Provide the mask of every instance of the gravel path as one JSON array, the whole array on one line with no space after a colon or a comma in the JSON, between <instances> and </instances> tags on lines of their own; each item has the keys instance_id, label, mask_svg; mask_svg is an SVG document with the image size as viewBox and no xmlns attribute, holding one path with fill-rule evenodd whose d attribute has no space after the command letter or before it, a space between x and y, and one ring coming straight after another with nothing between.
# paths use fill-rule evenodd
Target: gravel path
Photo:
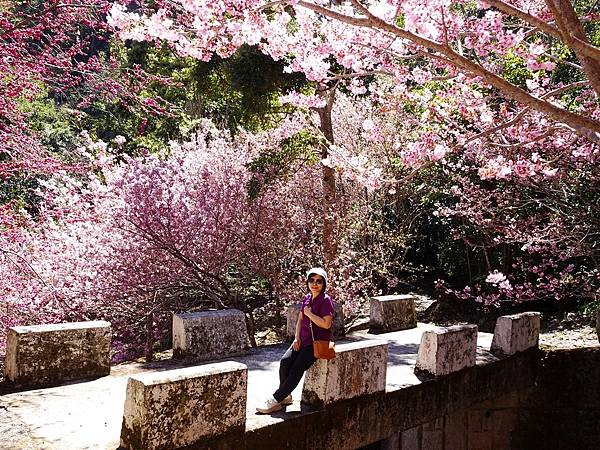
<instances>
[{"instance_id":1,"label":"gravel path","mask_svg":"<svg viewBox=\"0 0 600 450\"><path fill-rule=\"evenodd\" d=\"M541 349L565 349L570 348L593 347L600 346L595 329L589 326L581 326L580 328L572 329L560 329L545 333L540 334L540 339L539 344Z\"/></svg>"}]
</instances>

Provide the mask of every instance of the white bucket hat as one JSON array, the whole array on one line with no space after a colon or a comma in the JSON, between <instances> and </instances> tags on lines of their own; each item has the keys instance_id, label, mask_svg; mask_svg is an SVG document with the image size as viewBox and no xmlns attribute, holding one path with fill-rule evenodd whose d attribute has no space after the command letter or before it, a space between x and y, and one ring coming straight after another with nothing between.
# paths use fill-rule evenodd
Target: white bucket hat
<instances>
[{"instance_id":1,"label":"white bucket hat","mask_svg":"<svg viewBox=\"0 0 600 450\"><path fill-rule=\"evenodd\" d=\"M320 275L325 281L326 284L327 282L327 275L326 271L322 268L318 267L314 267L307 271L306 276L306 281L307 283L309 279L311 274L313 274Z\"/></svg>"}]
</instances>

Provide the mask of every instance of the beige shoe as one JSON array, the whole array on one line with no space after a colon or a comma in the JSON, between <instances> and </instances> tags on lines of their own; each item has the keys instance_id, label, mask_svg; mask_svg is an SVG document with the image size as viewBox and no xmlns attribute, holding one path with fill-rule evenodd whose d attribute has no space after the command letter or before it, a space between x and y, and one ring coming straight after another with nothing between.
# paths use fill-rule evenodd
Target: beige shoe
<instances>
[{"instance_id":1,"label":"beige shoe","mask_svg":"<svg viewBox=\"0 0 600 450\"><path fill-rule=\"evenodd\" d=\"M267 414L281 410L284 406L276 400L276 399L272 397L268 399L263 407L257 407L256 410L259 413L263 414Z\"/></svg>"},{"instance_id":2,"label":"beige shoe","mask_svg":"<svg viewBox=\"0 0 600 450\"><path fill-rule=\"evenodd\" d=\"M293 404L293 400L291 394L286 397L280 402L281 405L285 405L285 406Z\"/></svg>"}]
</instances>

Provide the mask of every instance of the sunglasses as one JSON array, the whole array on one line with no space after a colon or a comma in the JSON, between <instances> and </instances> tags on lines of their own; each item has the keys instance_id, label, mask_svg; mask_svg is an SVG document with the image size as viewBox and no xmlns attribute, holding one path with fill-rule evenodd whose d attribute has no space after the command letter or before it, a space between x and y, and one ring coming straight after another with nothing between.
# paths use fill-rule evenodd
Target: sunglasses
<instances>
[{"instance_id":1,"label":"sunglasses","mask_svg":"<svg viewBox=\"0 0 600 450\"><path fill-rule=\"evenodd\" d=\"M324 281L323 279L309 278L308 282L311 284L313 284L322 285Z\"/></svg>"}]
</instances>

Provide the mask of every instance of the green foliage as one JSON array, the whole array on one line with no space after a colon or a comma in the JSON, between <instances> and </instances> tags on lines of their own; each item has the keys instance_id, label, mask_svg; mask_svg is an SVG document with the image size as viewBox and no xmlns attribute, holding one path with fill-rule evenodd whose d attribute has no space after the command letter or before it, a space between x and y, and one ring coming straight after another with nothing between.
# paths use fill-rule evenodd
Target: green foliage
<instances>
[{"instance_id":1,"label":"green foliage","mask_svg":"<svg viewBox=\"0 0 600 450\"><path fill-rule=\"evenodd\" d=\"M525 62L522 58L511 52L505 56L503 60L503 67L502 76L508 81L526 90L526 80L533 78L533 72L526 68Z\"/></svg>"},{"instance_id":2,"label":"green foliage","mask_svg":"<svg viewBox=\"0 0 600 450\"><path fill-rule=\"evenodd\" d=\"M323 138L308 130L302 130L289 138L285 139L280 146L264 153L246 165L253 175L247 186L248 197L252 200L258 197L262 189L266 188L279 179L284 179L300 164L316 164L319 160L319 146L323 144Z\"/></svg>"},{"instance_id":3,"label":"green foliage","mask_svg":"<svg viewBox=\"0 0 600 450\"><path fill-rule=\"evenodd\" d=\"M88 117L80 124L98 138L109 141L117 135L124 135L128 141L123 151L133 153L140 148L145 148L152 152L163 150L170 140L187 139L194 131L201 118L210 118L220 127L227 128L234 134L239 127L256 131L274 126L282 109L278 100L279 94L298 89L306 83L304 75L283 73L283 65L258 51L255 47L243 46L230 59L222 59L215 55L209 62L177 56L169 46L158 47L148 42L131 42L126 45L117 40L111 43L111 51L126 73L140 68L146 73L157 76L154 80L144 80L144 85L136 94L139 104L133 103L124 104L119 101L97 101L86 109ZM162 105L166 105L166 114L150 114L141 106L146 99L160 99Z\"/></svg>"},{"instance_id":4,"label":"green foliage","mask_svg":"<svg viewBox=\"0 0 600 450\"><path fill-rule=\"evenodd\" d=\"M34 99L22 99L19 108L25 115L27 124L30 130L37 135L39 142L47 148L57 158L66 162L72 162L72 150L76 147L78 140L70 119L73 112L67 108L56 106L53 100L43 94ZM39 186L38 178L41 174L30 172L21 172L3 180L0 184L0 205L11 203L15 210L23 209L35 216L38 211L40 199L36 192ZM1 160L9 160L8 155L2 155Z\"/></svg>"},{"instance_id":5,"label":"green foliage","mask_svg":"<svg viewBox=\"0 0 600 450\"><path fill-rule=\"evenodd\" d=\"M32 101L23 101L19 107L27 115L27 123L33 131L39 133L41 143L56 155L72 149L76 144L77 140L76 132L73 128L71 118L73 111L66 107L58 107L53 100L44 95Z\"/></svg>"},{"instance_id":6,"label":"green foliage","mask_svg":"<svg viewBox=\"0 0 600 450\"><path fill-rule=\"evenodd\" d=\"M40 199L35 192L39 185L37 179L24 175L16 175L5 180L0 183L0 205L11 204L13 210L18 211L23 209L35 216L38 212L38 207Z\"/></svg>"},{"instance_id":7,"label":"green foliage","mask_svg":"<svg viewBox=\"0 0 600 450\"><path fill-rule=\"evenodd\" d=\"M579 310L581 314L587 317L596 317L600 309L600 300L594 300L596 301L587 302L580 306Z\"/></svg>"}]
</instances>

